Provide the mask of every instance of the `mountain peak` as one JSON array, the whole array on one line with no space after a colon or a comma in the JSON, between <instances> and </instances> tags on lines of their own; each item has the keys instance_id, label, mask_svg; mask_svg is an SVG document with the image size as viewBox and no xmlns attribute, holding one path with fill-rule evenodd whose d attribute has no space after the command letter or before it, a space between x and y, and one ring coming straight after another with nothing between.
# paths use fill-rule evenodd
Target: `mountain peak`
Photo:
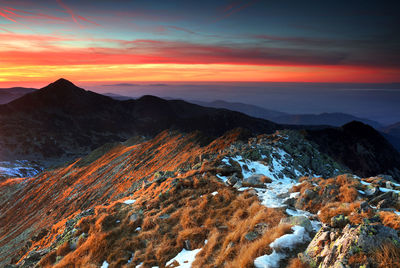
<instances>
[{"instance_id":1,"label":"mountain peak","mask_svg":"<svg viewBox=\"0 0 400 268\"><path fill-rule=\"evenodd\" d=\"M56 81L50 84L51 85L59 87L60 86L65 87L69 86L67 87L72 87L72 86L76 87L77 86L70 81L66 79L62 78L61 78Z\"/></svg>"},{"instance_id":2,"label":"mountain peak","mask_svg":"<svg viewBox=\"0 0 400 268\"><path fill-rule=\"evenodd\" d=\"M85 90L81 88L80 88L68 80L63 78L61 78L56 81L48 85L40 90L40 91L44 93L46 92L52 94L56 93L57 94L67 95L74 94L79 94L85 92Z\"/></svg>"}]
</instances>

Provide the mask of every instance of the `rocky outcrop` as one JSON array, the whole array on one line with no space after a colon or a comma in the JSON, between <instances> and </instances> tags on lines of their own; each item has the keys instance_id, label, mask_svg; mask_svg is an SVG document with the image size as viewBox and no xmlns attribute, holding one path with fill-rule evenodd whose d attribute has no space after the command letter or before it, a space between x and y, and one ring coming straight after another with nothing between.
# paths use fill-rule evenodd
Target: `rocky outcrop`
<instances>
[{"instance_id":1,"label":"rocky outcrop","mask_svg":"<svg viewBox=\"0 0 400 268\"><path fill-rule=\"evenodd\" d=\"M396 230L385 226L378 222L376 223L367 223L359 225L355 225L347 224L344 228L340 225L335 224L323 226L308 246L304 253L300 254L301 259L313 267L319 267L323 268L334 267L377 267L379 264L373 256L376 251L381 251L383 246L388 243L392 244L396 246L400 246L400 239Z\"/></svg>"}]
</instances>

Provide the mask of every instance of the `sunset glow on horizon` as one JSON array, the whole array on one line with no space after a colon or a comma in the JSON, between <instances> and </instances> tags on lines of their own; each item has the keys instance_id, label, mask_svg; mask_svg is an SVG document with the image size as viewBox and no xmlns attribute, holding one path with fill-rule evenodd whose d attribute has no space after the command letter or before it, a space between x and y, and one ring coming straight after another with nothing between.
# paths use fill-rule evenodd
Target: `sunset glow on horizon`
<instances>
[{"instance_id":1,"label":"sunset glow on horizon","mask_svg":"<svg viewBox=\"0 0 400 268\"><path fill-rule=\"evenodd\" d=\"M260 82L318 82L391 83L400 81L399 37L394 35L396 16L385 10L377 10L373 4L366 2L363 7L337 5L333 9L320 4L313 9L304 10L297 3L284 10L282 5L260 1L222 1L216 5L212 0L201 3L164 2L156 1L149 3L118 1L100 1L95 4L89 1L62 0L28 1L0 1L0 86L38 84L50 82L61 77L67 77L75 82L138 81L217 81ZM334 17L340 17L340 21L331 22Z\"/></svg>"}]
</instances>

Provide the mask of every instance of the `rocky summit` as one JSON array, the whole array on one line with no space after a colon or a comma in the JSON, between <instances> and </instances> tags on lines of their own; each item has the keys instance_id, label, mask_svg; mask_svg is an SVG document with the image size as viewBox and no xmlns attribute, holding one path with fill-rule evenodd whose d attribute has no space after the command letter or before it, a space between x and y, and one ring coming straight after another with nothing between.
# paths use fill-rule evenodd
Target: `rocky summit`
<instances>
[{"instance_id":1,"label":"rocky summit","mask_svg":"<svg viewBox=\"0 0 400 268\"><path fill-rule=\"evenodd\" d=\"M211 141L200 132L164 131L153 138L134 137L126 141L104 145L86 156L55 168L48 169L32 177L6 179L0 182L0 266L5 267L245 267L399 267L400 251L400 185L396 178L389 175L379 175L372 177L360 177L325 153L297 131L287 130L255 136L243 129L235 129Z\"/></svg>"}]
</instances>

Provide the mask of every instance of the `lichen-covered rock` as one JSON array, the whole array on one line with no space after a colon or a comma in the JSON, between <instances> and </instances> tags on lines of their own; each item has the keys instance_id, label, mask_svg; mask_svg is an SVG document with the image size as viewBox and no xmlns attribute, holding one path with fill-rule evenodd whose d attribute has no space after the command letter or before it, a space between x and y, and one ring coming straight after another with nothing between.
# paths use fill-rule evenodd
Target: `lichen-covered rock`
<instances>
[{"instance_id":1,"label":"lichen-covered rock","mask_svg":"<svg viewBox=\"0 0 400 268\"><path fill-rule=\"evenodd\" d=\"M379 223L374 224L364 224L352 226L353 225L348 224L343 228L336 228L326 225L322 227L308 246L304 253L299 255L301 259L309 264L313 267L327 268L330 267L349 267L349 260L353 255L360 254L365 255L365 257L360 265L373 265L367 267L375 267L373 262L374 260L370 257L372 253L380 249L383 244L389 242L400 246L400 240L396 231Z\"/></svg>"},{"instance_id":2,"label":"lichen-covered rock","mask_svg":"<svg viewBox=\"0 0 400 268\"><path fill-rule=\"evenodd\" d=\"M331 226L334 228L344 228L349 222L349 218L341 214L336 216L335 216L331 218Z\"/></svg>"}]
</instances>

